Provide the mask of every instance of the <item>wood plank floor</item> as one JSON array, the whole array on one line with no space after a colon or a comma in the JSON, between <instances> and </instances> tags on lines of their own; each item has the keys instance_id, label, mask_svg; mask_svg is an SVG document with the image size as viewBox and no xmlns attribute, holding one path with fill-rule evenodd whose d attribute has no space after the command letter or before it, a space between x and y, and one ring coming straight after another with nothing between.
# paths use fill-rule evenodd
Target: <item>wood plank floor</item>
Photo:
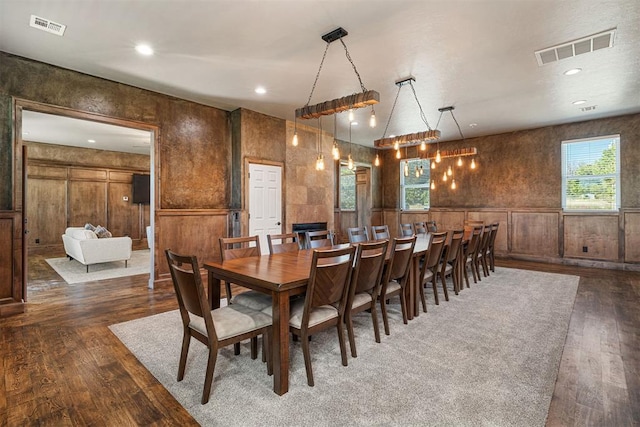
<instances>
[{"instance_id":1,"label":"wood plank floor","mask_svg":"<svg viewBox=\"0 0 640 427\"><path fill-rule=\"evenodd\" d=\"M26 313L0 320L0 356L3 369L0 384L0 426L44 425L53 426L76 425L198 425L189 415L108 329L109 325L174 309L178 307L170 282L160 283L155 290L147 290L145 275L69 286L46 264L44 254L29 257L30 279ZM640 425L640 273L592 269L499 259L498 267L504 266L577 275L581 277L547 423L551 426L577 426L592 425L621 426Z\"/></svg>"}]
</instances>

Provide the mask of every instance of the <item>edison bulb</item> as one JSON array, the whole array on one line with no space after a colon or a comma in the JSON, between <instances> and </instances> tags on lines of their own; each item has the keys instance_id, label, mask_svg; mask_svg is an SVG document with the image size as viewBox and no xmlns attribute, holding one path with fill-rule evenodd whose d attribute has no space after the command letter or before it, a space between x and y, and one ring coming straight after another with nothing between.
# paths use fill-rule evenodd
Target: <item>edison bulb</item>
<instances>
[{"instance_id":1,"label":"edison bulb","mask_svg":"<svg viewBox=\"0 0 640 427\"><path fill-rule=\"evenodd\" d=\"M402 158L401 157L401 154L399 150L396 150L396 156L394 156L398 159Z\"/></svg>"},{"instance_id":2,"label":"edison bulb","mask_svg":"<svg viewBox=\"0 0 640 427\"><path fill-rule=\"evenodd\" d=\"M447 170L447 175L450 176L452 175L452 169L450 165Z\"/></svg>"},{"instance_id":3,"label":"edison bulb","mask_svg":"<svg viewBox=\"0 0 640 427\"><path fill-rule=\"evenodd\" d=\"M436 163L440 163L441 161L441 156L439 148L436 153L436 157L435 159Z\"/></svg>"},{"instance_id":4,"label":"edison bulb","mask_svg":"<svg viewBox=\"0 0 640 427\"><path fill-rule=\"evenodd\" d=\"M458 157L457 164L458 168L459 167L463 166L463 162L461 157Z\"/></svg>"},{"instance_id":5,"label":"edison bulb","mask_svg":"<svg viewBox=\"0 0 640 427\"><path fill-rule=\"evenodd\" d=\"M446 171L443 175L443 176L442 180L445 181L447 181L448 177L446 173Z\"/></svg>"},{"instance_id":6,"label":"edison bulb","mask_svg":"<svg viewBox=\"0 0 640 427\"><path fill-rule=\"evenodd\" d=\"M420 145L420 149L421 151L425 151L426 149L426 145L425 141L422 141Z\"/></svg>"},{"instance_id":7,"label":"edison bulb","mask_svg":"<svg viewBox=\"0 0 640 427\"><path fill-rule=\"evenodd\" d=\"M454 178L452 181L451 188L451 189L455 189L457 188L456 183Z\"/></svg>"},{"instance_id":8,"label":"edison bulb","mask_svg":"<svg viewBox=\"0 0 640 427\"><path fill-rule=\"evenodd\" d=\"M431 180L431 184L430 186L431 190L435 190L435 181L433 180Z\"/></svg>"},{"instance_id":9,"label":"edison bulb","mask_svg":"<svg viewBox=\"0 0 640 427\"><path fill-rule=\"evenodd\" d=\"M296 131L293 136L292 143L293 146L298 146L298 136Z\"/></svg>"},{"instance_id":10,"label":"edison bulb","mask_svg":"<svg viewBox=\"0 0 640 427\"><path fill-rule=\"evenodd\" d=\"M472 159L470 167L471 169L475 169L476 167L475 159Z\"/></svg>"}]
</instances>

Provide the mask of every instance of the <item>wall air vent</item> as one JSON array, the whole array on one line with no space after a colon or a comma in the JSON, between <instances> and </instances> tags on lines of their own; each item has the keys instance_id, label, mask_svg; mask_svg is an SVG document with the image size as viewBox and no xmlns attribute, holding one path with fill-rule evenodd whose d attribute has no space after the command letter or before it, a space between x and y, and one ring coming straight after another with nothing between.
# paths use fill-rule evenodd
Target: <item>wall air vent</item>
<instances>
[{"instance_id":1,"label":"wall air vent","mask_svg":"<svg viewBox=\"0 0 640 427\"><path fill-rule=\"evenodd\" d=\"M591 105L593 106L589 106L580 108L580 109L582 112L586 112L595 110L597 106L595 105Z\"/></svg>"},{"instance_id":2,"label":"wall air vent","mask_svg":"<svg viewBox=\"0 0 640 427\"><path fill-rule=\"evenodd\" d=\"M586 37L576 40L540 50L536 51L535 54L539 67L540 66L553 62L602 49L613 47L616 30L615 28Z\"/></svg>"},{"instance_id":3,"label":"wall air vent","mask_svg":"<svg viewBox=\"0 0 640 427\"><path fill-rule=\"evenodd\" d=\"M31 15L30 22L30 26L59 36L63 36L67 25L63 25L44 18L33 15Z\"/></svg>"}]
</instances>

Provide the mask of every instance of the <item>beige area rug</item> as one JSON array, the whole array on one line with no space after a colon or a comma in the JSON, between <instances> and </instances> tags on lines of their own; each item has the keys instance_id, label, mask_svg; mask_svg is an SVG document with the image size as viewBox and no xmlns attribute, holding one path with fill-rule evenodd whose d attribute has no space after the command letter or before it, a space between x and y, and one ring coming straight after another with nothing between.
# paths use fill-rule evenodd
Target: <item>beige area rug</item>
<instances>
[{"instance_id":1,"label":"beige area rug","mask_svg":"<svg viewBox=\"0 0 640 427\"><path fill-rule=\"evenodd\" d=\"M89 265L89 272L86 271L86 266L75 260L70 260L66 257L62 258L58 258L46 259L46 261L68 284L72 284L93 281L143 274L149 274L150 268L150 250L144 250L132 251L131 259L129 260L125 269L125 261L119 261L95 264Z\"/></svg>"},{"instance_id":2,"label":"beige area rug","mask_svg":"<svg viewBox=\"0 0 640 427\"><path fill-rule=\"evenodd\" d=\"M182 334L181 320L177 310L110 326L111 330L201 425L242 426L246 425L301 426L309 425L332 426L339 425L544 426L554 388L579 279L575 276L502 268L498 268L494 274L456 296L452 291L449 303L442 300L440 306L429 303L428 312L403 325L398 304L390 304L391 336L382 335L381 344L375 344L370 319L366 313L358 314L355 325L358 357L348 359L348 367L342 367L335 329L314 336L310 346L316 387L307 386L300 342L291 343L290 389L286 395L278 396L272 391L273 379L266 374L266 366L259 360L250 360L248 344L244 344L240 356L234 356L232 347L222 349L218 357L211 398L207 405L200 404L205 372L207 349L196 340L192 340L184 381L176 381Z\"/></svg>"}]
</instances>

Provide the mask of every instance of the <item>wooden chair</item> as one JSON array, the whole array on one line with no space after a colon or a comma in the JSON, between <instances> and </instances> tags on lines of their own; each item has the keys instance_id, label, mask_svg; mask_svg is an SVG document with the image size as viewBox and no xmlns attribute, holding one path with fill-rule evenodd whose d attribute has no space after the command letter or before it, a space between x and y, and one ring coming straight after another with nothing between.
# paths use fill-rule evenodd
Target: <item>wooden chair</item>
<instances>
[{"instance_id":1,"label":"wooden chair","mask_svg":"<svg viewBox=\"0 0 640 427\"><path fill-rule=\"evenodd\" d=\"M309 346L309 337L315 333L333 326L337 328L343 366L347 366L347 359L343 329L344 317L348 293L353 267L355 247L349 246L343 248L318 251L314 249L311 269L305 298L294 301L291 307L289 324L291 333L300 337L304 358L308 385L313 387L314 383Z\"/></svg>"},{"instance_id":2,"label":"wooden chair","mask_svg":"<svg viewBox=\"0 0 640 427\"><path fill-rule=\"evenodd\" d=\"M348 295L345 316L352 357L357 357L355 338L353 328L352 316L365 310L370 311L373 324L374 334L376 342L380 344L380 335L377 314L376 303L380 291L381 281L386 254L388 246L388 240L369 243L363 242L358 245L355 257L355 264Z\"/></svg>"},{"instance_id":3,"label":"wooden chair","mask_svg":"<svg viewBox=\"0 0 640 427\"><path fill-rule=\"evenodd\" d=\"M273 234L267 235L267 239L269 248L271 254L274 254L288 252L295 252L300 250L298 239L298 235L295 233L286 233L284 234ZM277 240L281 243L276 243Z\"/></svg>"},{"instance_id":4,"label":"wooden chair","mask_svg":"<svg viewBox=\"0 0 640 427\"><path fill-rule=\"evenodd\" d=\"M427 230L429 232L437 232L437 230L436 221L432 220L426 222Z\"/></svg>"},{"instance_id":5,"label":"wooden chair","mask_svg":"<svg viewBox=\"0 0 640 427\"><path fill-rule=\"evenodd\" d=\"M412 223L404 223L406 224L401 224L400 229L402 238L403 237L407 237L411 236L415 234Z\"/></svg>"},{"instance_id":6,"label":"wooden chair","mask_svg":"<svg viewBox=\"0 0 640 427\"><path fill-rule=\"evenodd\" d=\"M416 235L419 235L428 233L426 222L414 222L414 230Z\"/></svg>"},{"instance_id":7,"label":"wooden chair","mask_svg":"<svg viewBox=\"0 0 640 427\"><path fill-rule=\"evenodd\" d=\"M453 284L453 288L456 295L459 295L460 283L459 264L461 247L464 235L464 229L454 230L450 231L451 237L446 245L442 261L439 269L439 273L444 287L446 288L446 277L451 276Z\"/></svg>"},{"instance_id":8,"label":"wooden chair","mask_svg":"<svg viewBox=\"0 0 640 427\"><path fill-rule=\"evenodd\" d=\"M379 226L372 226L371 229L372 240L390 239L390 235L389 230L387 225L383 225Z\"/></svg>"},{"instance_id":9,"label":"wooden chair","mask_svg":"<svg viewBox=\"0 0 640 427\"><path fill-rule=\"evenodd\" d=\"M410 237L394 238L390 248L390 255L383 278L379 300L383 317L383 321L386 335L390 335L389 328L388 317L386 307L386 301L399 294L404 325L408 323L407 316L407 307L405 290L410 274L410 266L416 241L416 236Z\"/></svg>"},{"instance_id":10,"label":"wooden chair","mask_svg":"<svg viewBox=\"0 0 640 427\"><path fill-rule=\"evenodd\" d=\"M479 225L473 227L470 238L469 237L469 242L466 246L462 260L463 262L463 268L464 278L468 289L469 288L468 267L470 267L474 278L474 283L477 283L478 273L476 269L474 264L473 259L478 248L484 226Z\"/></svg>"},{"instance_id":11,"label":"wooden chair","mask_svg":"<svg viewBox=\"0 0 640 427\"><path fill-rule=\"evenodd\" d=\"M437 284L438 270L446 242L447 232L443 232L439 233L431 233L428 249L421 267L419 285L420 294L424 312L427 312L426 300L424 288L428 282L431 282L434 294L434 300L436 305L439 305L439 300L437 288ZM443 290L446 300L448 300L448 295L446 285L444 285Z\"/></svg>"},{"instance_id":12,"label":"wooden chair","mask_svg":"<svg viewBox=\"0 0 640 427\"><path fill-rule=\"evenodd\" d=\"M474 262L479 275L480 268L481 266L484 277L488 277L490 273L489 272L489 265L487 261L486 256L491 236L491 225L485 225L483 229L483 233L479 245L478 249L475 254Z\"/></svg>"},{"instance_id":13,"label":"wooden chair","mask_svg":"<svg viewBox=\"0 0 640 427\"><path fill-rule=\"evenodd\" d=\"M306 231L305 233L307 245L311 249L330 246L334 246L334 236L331 230L319 230L317 231Z\"/></svg>"},{"instance_id":14,"label":"wooden chair","mask_svg":"<svg viewBox=\"0 0 640 427\"><path fill-rule=\"evenodd\" d=\"M263 352L267 352L267 374L272 375L272 359L269 349L269 335L271 334L272 320L268 315L241 305L227 306L211 311L209 307L196 257L175 254L168 249L165 252L176 294L183 326L183 339L178 371L177 381L183 381L191 337L195 338L208 347L209 353L201 402L203 405L208 402L211 391L218 349L248 339L255 341L259 335L263 337Z\"/></svg>"},{"instance_id":15,"label":"wooden chair","mask_svg":"<svg viewBox=\"0 0 640 427\"><path fill-rule=\"evenodd\" d=\"M481 225L484 226L484 221L482 220L478 220L466 219L468 220L464 220L464 226L477 226Z\"/></svg>"},{"instance_id":16,"label":"wooden chair","mask_svg":"<svg viewBox=\"0 0 640 427\"><path fill-rule=\"evenodd\" d=\"M368 231L366 227L351 227L353 228L348 228L347 232L350 243L356 243L365 242L369 241Z\"/></svg>"},{"instance_id":17,"label":"wooden chair","mask_svg":"<svg viewBox=\"0 0 640 427\"><path fill-rule=\"evenodd\" d=\"M499 226L499 222L491 223L491 235L488 250L487 258L489 262L491 272L495 272L495 242Z\"/></svg>"}]
</instances>

